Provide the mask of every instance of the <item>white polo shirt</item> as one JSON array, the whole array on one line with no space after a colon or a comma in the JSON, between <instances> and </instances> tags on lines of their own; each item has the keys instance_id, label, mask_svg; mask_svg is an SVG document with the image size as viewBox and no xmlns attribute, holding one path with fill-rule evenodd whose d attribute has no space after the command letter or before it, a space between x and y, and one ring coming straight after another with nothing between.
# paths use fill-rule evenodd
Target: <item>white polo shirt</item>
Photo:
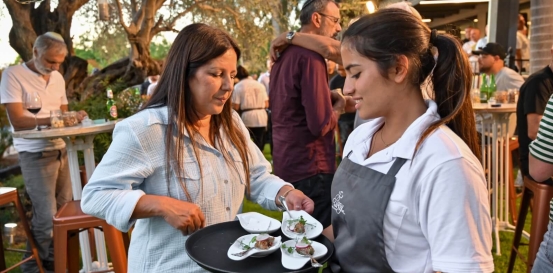
<instances>
[{"instance_id":1,"label":"white polo shirt","mask_svg":"<svg viewBox=\"0 0 553 273\"><path fill-rule=\"evenodd\" d=\"M24 64L9 67L4 70L0 84L0 103L4 104L11 103L24 103L24 93L38 92L42 101L42 107L40 111L37 115L37 118L50 118L50 110L59 110L61 105L67 105L68 101L66 96L65 83L62 75L58 71L53 71L48 82L39 74L32 71ZM61 138L53 139L35 139L37 140L18 138L13 138L14 148L19 152L37 152L61 149L65 147L65 143ZM24 114L30 117L34 117L31 113L25 110ZM12 131L14 130L12 125Z\"/></svg>"},{"instance_id":2,"label":"white polo shirt","mask_svg":"<svg viewBox=\"0 0 553 273\"><path fill-rule=\"evenodd\" d=\"M373 135L383 123L382 117L372 120L356 128L349 137L344 149L344 157L352 150L349 160L382 173L387 173L396 157L408 159L396 177L396 183L386 210L384 221L384 238L388 262L395 272L411 272L416 273L440 271L445 272L494 272L492 252L492 226L489 209L486 185L483 169L478 160L464 142L446 126L442 126L428 136L413 157L413 152L421 134L431 123L439 119L436 103L431 100L427 100L428 111L414 121L396 143L366 159Z\"/></svg>"}]
</instances>

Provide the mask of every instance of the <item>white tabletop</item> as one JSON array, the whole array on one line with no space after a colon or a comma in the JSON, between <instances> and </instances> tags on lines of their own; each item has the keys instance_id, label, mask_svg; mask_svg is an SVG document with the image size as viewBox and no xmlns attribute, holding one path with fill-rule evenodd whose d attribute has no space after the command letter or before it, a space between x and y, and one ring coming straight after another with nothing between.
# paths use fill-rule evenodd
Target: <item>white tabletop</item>
<instances>
[{"instance_id":1,"label":"white tabletop","mask_svg":"<svg viewBox=\"0 0 553 273\"><path fill-rule=\"evenodd\" d=\"M51 129L33 130L26 130L13 132L12 135L15 138L35 139L54 138L67 137L72 136L93 135L108 132L112 132L116 124L119 120L115 121L109 121L105 123L98 124L94 124L89 126L84 126L80 124L76 126Z\"/></svg>"},{"instance_id":2,"label":"white tabletop","mask_svg":"<svg viewBox=\"0 0 553 273\"><path fill-rule=\"evenodd\" d=\"M473 108L476 113L512 113L516 112L516 110L517 104L513 103L502 104L501 103L499 107L491 107L489 104L485 103L473 103Z\"/></svg>"}]
</instances>

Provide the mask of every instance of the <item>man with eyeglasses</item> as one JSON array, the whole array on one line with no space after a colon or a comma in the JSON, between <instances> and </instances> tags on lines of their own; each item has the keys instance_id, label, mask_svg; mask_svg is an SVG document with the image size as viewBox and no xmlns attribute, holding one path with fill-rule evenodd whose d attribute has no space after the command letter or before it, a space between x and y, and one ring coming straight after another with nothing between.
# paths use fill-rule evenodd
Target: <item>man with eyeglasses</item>
<instances>
[{"instance_id":1,"label":"man with eyeglasses","mask_svg":"<svg viewBox=\"0 0 553 273\"><path fill-rule=\"evenodd\" d=\"M311 198L315 203L314 217L326 227L330 225L331 205L330 189L336 166L335 159L336 154L334 133L339 115L343 112L345 101L338 93L330 92L328 83L326 63L324 58L320 54L298 46L290 45L285 52L281 52L271 71L270 92L269 97L272 114L273 143L274 147L273 154L274 174L291 183ZM335 38L341 30L339 6L336 2L325 0L307 0L303 5L300 15L301 28L299 32L319 35L331 38ZM295 32L291 32L286 36L288 43L293 39Z\"/></svg>"}]
</instances>

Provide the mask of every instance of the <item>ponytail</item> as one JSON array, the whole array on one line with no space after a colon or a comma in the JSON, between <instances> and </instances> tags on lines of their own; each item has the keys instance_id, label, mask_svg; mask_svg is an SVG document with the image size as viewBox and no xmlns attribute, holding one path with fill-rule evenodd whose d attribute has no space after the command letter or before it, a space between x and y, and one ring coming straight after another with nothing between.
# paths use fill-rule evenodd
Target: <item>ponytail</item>
<instances>
[{"instance_id":1,"label":"ponytail","mask_svg":"<svg viewBox=\"0 0 553 273\"><path fill-rule=\"evenodd\" d=\"M468 60L462 51L462 47L456 38L448 34L432 36L431 44L437 48L438 56L434 70L430 76L432 82L434 93L434 97L441 119L431 124L423 133L418 141L417 148L424 140L429 135L440 126L445 124L463 140L475 155L479 158L481 151L476 131L475 118L470 95L472 79L472 74Z\"/></svg>"}]
</instances>

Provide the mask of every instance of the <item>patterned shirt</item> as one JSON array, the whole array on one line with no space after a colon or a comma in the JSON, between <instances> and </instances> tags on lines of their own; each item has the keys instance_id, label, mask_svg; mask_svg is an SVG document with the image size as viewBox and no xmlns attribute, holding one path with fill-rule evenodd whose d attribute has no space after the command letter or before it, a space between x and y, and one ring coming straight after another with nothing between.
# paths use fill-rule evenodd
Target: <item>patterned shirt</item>
<instances>
[{"instance_id":1,"label":"patterned shirt","mask_svg":"<svg viewBox=\"0 0 553 273\"><path fill-rule=\"evenodd\" d=\"M542 119L540 123L538 134L536 139L529 145L530 154L537 159L550 164L553 164L553 97L551 97L548 102ZM550 213L549 215L550 221L553 221L553 200L551 200L550 205Z\"/></svg>"},{"instance_id":2,"label":"patterned shirt","mask_svg":"<svg viewBox=\"0 0 553 273\"><path fill-rule=\"evenodd\" d=\"M223 140L227 149L215 149L201 138L196 139L201 161L197 160L190 144L192 140L185 134L184 158L183 162L184 175L183 179L192 200L188 200L176 176L166 179L165 148L164 138L168 122L167 107L144 110L118 123L114 131L112 144L83 190L81 205L84 212L106 220L109 224L122 231L128 231L131 226L135 225L128 254L129 272L166 272L206 272L186 255L185 244L188 237L168 224L161 216L135 220L131 216L138 201L145 194L171 197L196 204L200 207L206 219L206 226L234 220L241 206L245 193L245 174L239 154L225 134ZM250 154L251 200L258 203L267 209L276 210L275 198L280 188L288 184L271 174L271 166L251 140L248 144ZM236 112L232 118L239 126L245 136L249 133ZM222 153L229 153L232 162L228 164ZM203 167L200 173L199 163Z\"/></svg>"}]
</instances>

